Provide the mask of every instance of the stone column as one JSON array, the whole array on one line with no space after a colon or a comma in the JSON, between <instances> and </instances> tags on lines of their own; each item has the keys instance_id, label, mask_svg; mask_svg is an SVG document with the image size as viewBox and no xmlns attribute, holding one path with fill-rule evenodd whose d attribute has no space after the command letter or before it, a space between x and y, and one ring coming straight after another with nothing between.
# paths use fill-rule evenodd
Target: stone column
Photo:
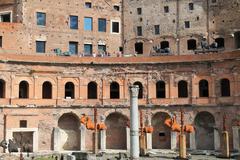
<instances>
[{"instance_id":1,"label":"stone column","mask_svg":"<svg viewBox=\"0 0 240 160\"><path fill-rule=\"evenodd\" d=\"M195 136L195 132L191 133L190 134L190 149L192 150L196 150L196 145Z\"/></svg>"},{"instance_id":2,"label":"stone column","mask_svg":"<svg viewBox=\"0 0 240 160\"><path fill-rule=\"evenodd\" d=\"M220 150L220 138L219 131L215 129L214 130L214 149L216 150Z\"/></svg>"},{"instance_id":3,"label":"stone column","mask_svg":"<svg viewBox=\"0 0 240 160\"><path fill-rule=\"evenodd\" d=\"M53 131L54 133L54 151L60 151L60 138L61 140L60 133L60 129L57 127L55 127Z\"/></svg>"},{"instance_id":4,"label":"stone column","mask_svg":"<svg viewBox=\"0 0 240 160\"><path fill-rule=\"evenodd\" d=\"M130 128L126 127L126 138L127 150L130 151Z\"/></svg>"},{"instance_id":5,"label":"stone column","mask_svg":"<svg viewBox=\"0 0 240 160\"><path fill-rule=\"evenodd\" d=\"M80 149L81 151L85 151L85 139L86 129L85 125L81 124L80 129Z\"/></svg>"},{"instance_id":6,"label":"stone column","mask_svg":"<svg viewBox=\"0 0 240 160\"><path fill-rule=\"evenodd\" d=\"M103 153L106 149L106 130L101 130L100 133L100 149Z\"/></svg>"},{"instance_id":7,"label":"stone column","mask_svg":"<svg viewBox=\"0 0 240 160\"><path fill-rule=\"evenodd\" d=\"M131 159L139 159L139 124L138 126L139 122L138 107L138 97L139 87L136 85L134 85L129 87L130 95L130 155Z\"/></svg>"},{"instance_id":8,"label":"stone column","mask_svg":"<svg viewBox=\"0 0 240 160\"><path fill-rule=\"evenodd\" d=\"M150 150L152 149L152 133L148 133L146 134L147 144L147 149Z\"/></svg>"},{"instance_id":9,"label":"stone column","mask_svg":"<svg viewBox=\"0 0 240 160\"><path fill-rule=\"evenodd\" d=\"M172 150L177 148L177 133L175 132L171 132L171 148Z\"/></svg>"},{"instance_id":10,"label":"stone column","mask_svg":"<svg viewBox=\"0 0 240 160\"><path fill-rule=\"evenodd\" d=\"M240 127L236 126L234 126L232 127L233 137L233 149L236 150L240 151L240 137L239 133Z\"/></svg>"}]
</instances>

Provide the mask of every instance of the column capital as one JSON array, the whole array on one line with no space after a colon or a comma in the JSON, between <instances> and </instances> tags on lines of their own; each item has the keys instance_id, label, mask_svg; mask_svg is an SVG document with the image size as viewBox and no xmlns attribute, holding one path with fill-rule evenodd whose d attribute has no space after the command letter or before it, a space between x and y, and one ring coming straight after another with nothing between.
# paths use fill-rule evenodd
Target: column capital
<instances>
[{"instance_id":1,"label":"column capital","mask_svg":"<svg viewBox=\"0 0 240 160\"><path fill-rule=\"evenodd\" d=\"M139 86L137 85L133 85L129 86L130 95L133 97L138 97L139 91Z\"/></svg>"}]
</instances>

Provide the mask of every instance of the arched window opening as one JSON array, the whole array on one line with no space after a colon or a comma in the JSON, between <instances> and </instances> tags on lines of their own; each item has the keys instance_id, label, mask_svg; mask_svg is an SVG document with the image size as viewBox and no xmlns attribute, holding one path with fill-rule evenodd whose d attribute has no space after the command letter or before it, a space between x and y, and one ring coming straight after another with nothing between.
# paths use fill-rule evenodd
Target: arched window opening
<instances>
[{"instance_id":1,"label":"arched window opening","mask_svg":"<svg viewBox=\"0 0 240 160\"><path fill-rule=\"evenodd\" d=\"M230 95L230 81L227 79L223 79L220 81L221 85L221 96L224 97L229 97Z\"/></svg>"},{"instance_id":2,"label":"arched window opening","mask_svg":"<svg viewBox=\"0 0 240 160\"><path fill-rule=\"evenodd\" d=\"M143 54L143 43L142 42L138 42L136 43L135 44L135 52L138 54Z\"/></svg>"},{"instance_id":3,"label":"arched window opening","mask_svg":"<svg viewBox=\"0 0 240 160\"><path fill-rule=\"evenodd\" d=\"M195 39L191 39L187 41L188 49L189 50L195 50L197 47L197 43Z\"/></svg>"},{"instance_id":4,"label":"arched window opening","mask_svg":"<svg viewBox=\"0 0 240 160\"><path fill-rule=\"evenodd\" d=\"M142 99L143 97L143 86L141 82L136 82L133 84L139 86L139 90L138 99Z\"/></svg>"},{"instance_id":5,"label":"arched window opening","mask_svg":"<svg viewBox=\"0 0 240 160\"><path fill-rule=\"evenodd\" d=\"M19 85L19 98L29 98L29 85L27 81L21 81Z\"/></svg>"},{"instance_id":6,"label":"arched window opening","mask_svg":"<svg viewBox=\"0 0 240 160\"><path fill-rule=\"evenodd\" d=\"M120 97L120 93L119 88L120 88L118 83L116 82L112 82L110 86L110 99L119 99Z\"/></svg>"},{"instance_id":7,"label":"arched window opening","mask_svg":"<svg viewBox=\"0 0 240 160\"><path fill-rule=\"evenodd\" d=\"M237 50L238 49L240 48L240 31L236 32L235 32L234 36L235 40L235 44Z\"/></svg>"},{"instance_id":8,"label":"arched window opening","mask_svg":"<svg viewBox=\"0 0 240 160\"><path fill-rule=\"evenodd\" d=\"M88 99L97 99L97 84L94 82L90 82L88 85Z\"/></svg>"},{"instance_id":9,"label":"arched window opening","mask_svg":"<svg viewBox=\"0 0 240 160\"><path fill-rule=\"evenodd\" d=\"M167 41L163 41L159 44L161 45L161 49L164 49L169 48L169 42Z\"/></svg>"},{"instance_id":10,"label":"arched window opening","mask_svg":"<svg viewBox=\"0 0 240 160\"><path fill-rule=\"evenodd\" d=\"M165 83L164 81L158 81L156 84L156 97L159 98L166 98Z\"/></svg>"},{"instance_id":11,"label":"arched window opening","mask_svg":"<svg viewBox=\"0 0 240 160\"><path fill-rule=\"evenodd\" d=\"M199 96L202 97L209 97L209 90L208 81L206 80L201 80L199 83Z\"/></svg>"},{"instance_id":12,"label":"arched window opening","mask_svg":"<svg viewBox=\"0 0 240 160\"><path fill-rule=\"evenodd\" d=\"M74 99L74 84L71 82L67 82L65 85L65 98L68 99Z\"/></svg>"},{"instance_id":13,"label":"arched window opening","mask_svg":"<svg viewBox=\"0 0 240 160\"><path fill-rule=\"evenodd\" d=\"M42 98L45 99L51 99L52 97L52 84L49 82L44 82L42 86Z\"/></svg>"},{"instance_id":14,"label":"arched window opening","mask_svg":"<svg viewBox=\"0 0 240 160\"><path fill-rule=\"evenodd\" d=\"M4 80L0 80L0 98L5 98L5 81Z\"/></svg>"},{"instance_id":15,"label":"arched window opening","mask_svg":"<svg viewBox=\"0 0 240 160\"><path fill-rule=\"evenodd\" d=\"M222 49L220 48L225 48L225 42L224 38L218 38L216 39L215 40L216 44L217 42L217 48Z\"/></svg>"},{"instance_id":16,"label":"arched window opening","mask_svg":"<svg viewBox=\"0 0 240 160\"><path fill-rule=\"evenodd\" d=\"M184 98L188 97L188 83L187 82L182 80L183 81L179 81L178 86L178 97L180 98Z\"/></svg>"}]
</instances>

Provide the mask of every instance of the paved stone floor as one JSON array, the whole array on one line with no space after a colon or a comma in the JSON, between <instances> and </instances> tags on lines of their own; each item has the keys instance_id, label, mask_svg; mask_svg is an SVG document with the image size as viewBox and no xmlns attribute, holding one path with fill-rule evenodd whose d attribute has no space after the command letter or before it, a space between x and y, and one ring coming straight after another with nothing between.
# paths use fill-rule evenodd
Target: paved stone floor
<instances>
[{"instance_id":1,"label":"paved stone floor","mask_svg":"<svg viewBox=\"0 0 240 160\"><path fill-rule=\"evenodd\" d=\"M82 153L76 152L75 155L76 155L76 159L75 160L130 160L129 155L128 153L117 153L101 154L97 155L97 156L90 153ZM171 151L163 151L161 152L150 152L148 156L144 157L140 157L140 160L177 160L178 153ZM55 160L55 156L57 160L62 160L60 157L61 157L59 153L50 154L46 153L40 153L36 154L30 154L28 158L25 154L24 156L24 160ZM235 156L231 158L227 159L222 158L218 158L210 152L206 152L207 155L190 155L190 159L193 160L240 160L240 156L236 154L234 154ZM10 154L12 155L6 154L0 154L0 160L19 160L19 154ZM71 156L67 156L68 153L62 153L63 160L73 160ZM46 158L48 157L54 157L52 158Z\"/></svg>"}]
</instances>

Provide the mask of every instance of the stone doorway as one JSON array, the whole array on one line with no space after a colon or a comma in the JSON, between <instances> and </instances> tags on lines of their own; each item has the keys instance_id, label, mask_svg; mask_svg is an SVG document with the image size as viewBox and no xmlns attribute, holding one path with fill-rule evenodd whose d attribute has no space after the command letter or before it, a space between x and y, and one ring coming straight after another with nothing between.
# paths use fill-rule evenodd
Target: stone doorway
<instances>
[{"instance_id":1,"label":"stone doorway","mask_svg":"<svg viewBox=\"0 0 240 160\"><path fill-rule=\"evenodd\" d=\"M18 147L22 149L20 150L23 152L33 152L33 132L13 132L13 137Z\"/></svg>"},{"instance_id":2,"label":"stone doorway","mask_svg":"<svg viewBox=\"0 0 240 160\"><path fill-rule=\"evenodd\" d=\"M153 133L152 134L152 148L155 149L171 149L171 132L170 128L165 125L164 122L167 118L170 118L169 114L162 112L157 112L152 118L152 125L154 129Z\"/></svg>"},{"instance_id":3,"label":"stone doorway","mask_svg":"<svg viewBox=\"0 0 240 160\"><path fill-rule=\"evenodd\" d=\"M107 130L106 131L106 148L109 149L126 150L127 148L127 143L126 128L128 120L129 119L120 113L111 113L111 114L107 116L106 121Z\"/></svg>"},{"instance_id":4,"label":"stone doorway","mask_svg":"<svg viewBox=\"0 0 240 160\"><path fill-rule=\"evenodd\" d=\"M214 131L215 121L214 117L211 113L207 112L201 112L196 115L194 122L196 129L195 135L196 149L203 150L214 150Z\"/></svg>"},{"instance_id":5,"label":"stone doorway","mask_svg":"<svg viewBox=\"0 0 240 160\"><path fill-rule=\"evenodd\" d=\"M61 116L58 121L58 126L60 130L61 135L60 138L60 145L62 146L61 149L64 150L80 150L80 133L79 124L79 120L77 116L71 113L66 113Z\"/></svg>"}]
</instances>

